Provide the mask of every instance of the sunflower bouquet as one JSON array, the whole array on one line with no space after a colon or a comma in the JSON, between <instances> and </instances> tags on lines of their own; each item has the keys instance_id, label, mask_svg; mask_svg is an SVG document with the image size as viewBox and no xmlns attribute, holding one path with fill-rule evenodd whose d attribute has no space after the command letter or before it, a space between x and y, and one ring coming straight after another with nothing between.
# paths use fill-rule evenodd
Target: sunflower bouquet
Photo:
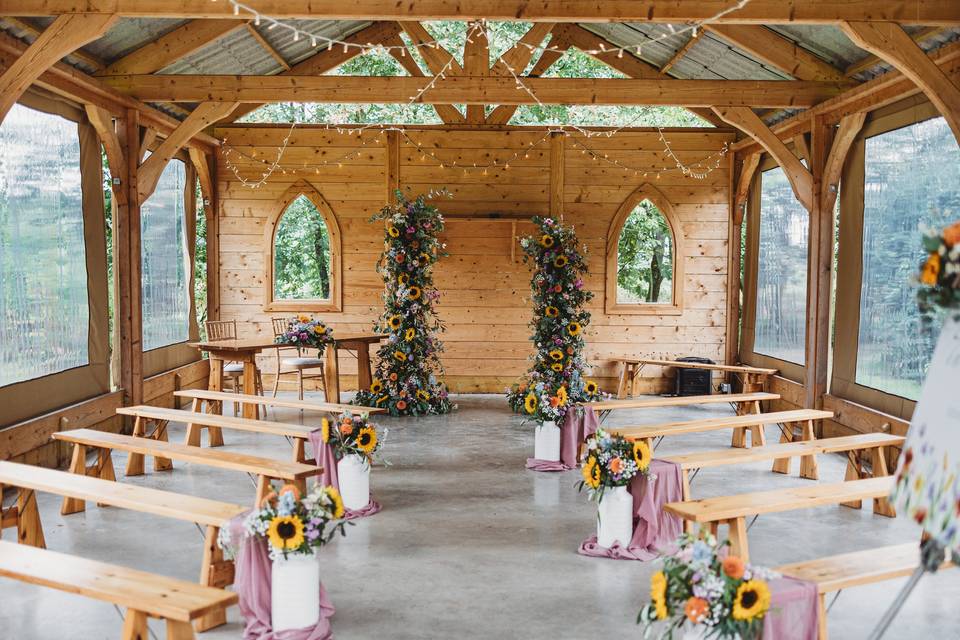
<instances>
[{"instance_id":1,"label":"sunflower bouquet","mask_svg":"<svg viewBox=\"0 0 960 640\"><path fill-rule=\"evenodd\" d=\"M329 542L338 534L345 535L343 517L345 512L343 502L339 493L334 487L315 484L306 496L301 496L299 491L294 485L285 485L279 491L268 494L262 502L259 509L251 512L244 523L245 532L249 537L266 539L269 547L271 558L284 557L294 554L308 555Z\"/></svg>"},{"instance_id":2,"label":"sunflower bouquet","mask_svg":"<svg viewBox=\"0 0 960 640\"><path fill-rule=\"evenodd\" d=\"M333 330L320 320L301 314L290 320L287 330L276 337L275 343L299 348L312 348L321 349L334 341Z\"/></svg>"},{"instance_id":3,"label":"sunflower bouquet","mask_svg":"<svg viewBox=\"0 0 960 640\"><path fill-rule=\"evenodd\" d=\"M584 333L590 321L591 313L584 308L594 295L585 288L584 279L587 273L585 248L580 247L574 228L548 217L537 217L532 218L538 228L537 233L521 239L525 262L532 265L531 290L534 314L530 324L532 341L536 348L529 371L520 382L507 391L507 399L513 409L540 423L561 420L571 404L600 398L600 392L596 383L585 379Z\"/></svg>"},{"instance_id":4,"label":"sunflower bouquet","mask_svg":"<svg viewBox=\"0 0 960 640\"><path fill-rule=\"evenodd\" d=\"M773 572L746 564L739 557L726 553L726 541L721 547L712 533L700 538L684 533L677 541L678 551L662 560L664 568L651 576L651 601L640 611L637 623L644 625L644 638L651 637L658 623L663 624L658 639L673 638L675 633L681 634L694 627L700 627L706 637L733 640L756 640L762 629L762 621L769 609L771 597L768 581L779 576Z\"/></svg>"},{"instance_id":5,"label":"sunflower bouquet","mask_svg":"<svg viewBox=\"0 0 960 640\"><path fill-rule=\"evenodd\" d=\"M389 431L385 428L382 433L378 432L376 425L368 421L368 414L357 415L345 412L339 418L338 422L334 424L328 419L323 419L321 428L323 441L330 444L337 460L341 460L346 455L357 455L368 460L376 460L384 464L389 464L379 454L383 444L387 437Z\"/></svg>"},{"instance_id":6,"label":"sunflower bouquet","mask_svg":"<svg viewBox=\"0 0 960 640\"><path fill-rule=\"evenodd\" d=\"M443 373L440 357L444 347L438 336L445 328L435 314L440 295L433 284L432 270L435 263L445 255L445 245L438 239L444 228L444 219L436 207L428 204L422 195L408 202L398 190L398 204L385 206L371 221L382 221L385 226L385 247L377 266L384 283L384 311L374 328L388 337L379 349L375 378L368 389L361 389L353 399L354 404L385 408L393 415L445 414L454 408L449 399L447 389L437 378Z\"/></svg>"},{"instance_id":7,"label":"sunflower bouquet","mask_svg":"<svg viewBox=\"0 0 960 640\"><path fill-rule=\"evenodd\" d=\"M932 321L938 308L960 310L960 220L941 230L927 228L923 229L923 245L928 254L922 265L917 279L921 285L918 291L918 302L923 318Z\"/></svg>"},{"instance_id":8,"label":"sunflower bouquet","mask_svg":"<svg viewBox=\"0 0 960 640\"><path fill-rule=\"evenodd\" d=\"M636 475L649 475L652 453L649 446L643 441L630 442L621 436L611 434L599 428L586 442L586 459L581 469L583 478L578 485L579 490L587 489L589 498L598 502L602 500L605 489L629 485Z\"/></svg>"}]
</instances>

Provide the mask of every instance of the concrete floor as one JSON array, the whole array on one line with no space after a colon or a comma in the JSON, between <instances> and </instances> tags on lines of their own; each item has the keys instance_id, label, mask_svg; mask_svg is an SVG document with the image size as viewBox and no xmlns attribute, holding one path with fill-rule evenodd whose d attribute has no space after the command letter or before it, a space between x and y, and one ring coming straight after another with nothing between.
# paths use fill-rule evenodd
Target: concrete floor
<instances>
[{"instance_id":1,"label":"concrete floor","mask_svg":"<svg viewBox=\"0 0 960 640\"><path fill-rule=\"evenodd\" d=\"M584 639L598 637L641 637L634 622L656 564L586 558L575 553L579 542L594 530L594 506L575 490L578 472L553 474L525 471L523 462L532 451L532 428L508 411L500 396L462 396L459 411L443 417L379 421L391 430L385 451L393 466L374 470L373 491L385 510L350 527L348 535L323 551L321 570L337 610L333 626L339 639L506 638ZM46 494L40 500L48 547L57 550L191 580L198 579L202 536L192 524L90 505L85 513L61 518L58 499ZM871 511L828 507L761 517L749 534L754 561L770 566L831 554L914 540L919 534L910 521L873 516ZM119 638L121 618L109 605L48 589L0 579L0 640L83 639ZM960 639L960 570L924 578L886 638ZM125 482L245 504L253 500L254 486L243 474L178 463L173 473L151 473ZM863 639L903 582L896 581L844 591L829 617L833 639ZM703 471L692 486L697 497L770 489L810 482L770 473L767 463ZM609 424L637 424L729 414L726 408L698 407L612 414ZM228 449L285 459L291 450L283 439L226 431ZM729 445L728 432L669 438L660 445L659 453L715 449ZM199 636L210 640L241 638L243 631L236 606L228 614L229 624ZM822 480L842 480L845 461L838 457L821 458ZM280 410L269 419L300 420L298 412ZM183 431L179 424L171 429L174 440L181 440ZM160 625L151 623L155 637L163 637ZM115 464L122 471L123 456Z\"/></svg>"}]
</instances>

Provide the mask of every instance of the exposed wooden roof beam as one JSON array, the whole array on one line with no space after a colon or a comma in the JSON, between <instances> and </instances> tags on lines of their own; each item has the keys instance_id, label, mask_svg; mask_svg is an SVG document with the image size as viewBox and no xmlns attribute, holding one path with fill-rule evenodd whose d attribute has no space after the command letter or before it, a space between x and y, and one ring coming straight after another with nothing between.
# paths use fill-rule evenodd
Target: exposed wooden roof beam
<instances>
[{"instance_id":1,"label":"exposed wooden roof beam","mask_svg":"<svg viewBox=\"0 0 960 640\"><path fill-rule=\"evenodd\" d=\"M660 75L665 75L695 46L698 41L698 36L694 34L680 47L677 50L665 64L660 67L659 72Z\"/></svg>"},{"instance_id":2,"label":"exposed wooden roof beam","mask_svg":"<svg viewBox=\"0 0 960 640\"><path fill-rule=\"evenodd\" d=\"M414 2L398 2L394 0L354 0L350 2L318 2L314 0L258 0L255 4L263 14L279 18L358 20L493 20L579 22L640 22L677 23L704 21L731 7L731 0L605 0L601 4L594 0L485 0L481 2L464 2L460 0L418 0ZM960 4L953 0L923 0L880 3L863 1L811 0L753 0L743 8L719 18L717 22L764 24L791 23L824 24L846 21L886 21L919 25L960 25ZM81 12L118 14L125 17L182 18L234 18L230 3L205 0L82 0L4 0L0 14L15 16L39 16Z\"/></svg>"},{"instance_id":3,"label":"exposed wooden roof beam","mask_svg":"<svg viewBox=\"0 0 960 640\"><path fill-rule=\"evenodd\" d=\"M484 21L468 23L467 33L468 37L464 44L463 69L465 75L474 76L488 76L490 71L489 44ZM469 124L483 124L486 118L485 105L471 104L466 106L466 119Z\"/></svg>"},{"instance_id":4,"label":"exposed wooden roof beam","mask_svg":"<svg viewBox=\"0 0 960 640\"><path fill-rule=\"evenodd\" d=\"M836 83L822 83L799 81L746 81L728 80L529 78L523 82L534 96L517 86L514 78L496 77L447 76L420 95L417 101L422 103L467 104L559 104L636 105L809 107L840 93L842 86ZM303 76L293 77L285 75L260 76L131 75L106 77L104 81L119 91L147 101L195 102L199 101L264 102L304 101L308 102L407 103L427 85L424 78L411 77Z\"/></svg>"},{"instance_id":5,"label":"exposed wooden roof beam","mask_svg":"<svg viewBox=\"0 0 960 640\"><path fill-rule=\"evenodd\" d=\"M466 122L465 118L457 108L449 104L434 104L433 106L444 123L451 124L461 124ZM412 77L425 77L425 73L416 62L411 55L403 55L395 50L390 50L391 55L405 68ZM405 46L405 44L397 34L383 40L382 43L389 46ZM398 26L396 26L398 33L400 29L398 23L391 23Z\"/></svg>"},{"instance_id":6,"label":"exposed wooden roof beam","mask_svg":"<svg viewBox=\"0 0 960 640\"><path fill-rule=\"evenodd\" d=\"M858 46L884 59L919 86L944 117L952 130L955 138L960 144L960 84L954 83L927 55L899 25L892 23L878 23L850 22L841 26L850 39Z\"/></svg>"},{"instance_id":7,"label":"exposed wooden roof beam","mask_svg":"<svg viewBox=\"0 0 960 640\"><path fill-rule=\"evenodd\" d=\"M844 76L849 78L864 71L884 62L880 57L870 54L861 60L846 67L844 71ZM945 31L945 27L927 27L911 35L912 39L919 44L931 38L941 34Z\"/></svg>"},{"instance_id":8,"label":"exposed wooden roof beam","mask_svg":"<svg viewBox=\"0 0 960 640\"><path fill-rule=\"evenodd\" d=\"M493 65L493 70L502 75L510 75L510 68L518 75L523 73L536 51L536 49L556 26L552 23L535 23L510 49L503 53Z\"/></svg>"},{"instance_id":9,"label":"exposed wooden roof beam","mask_svg":"<svg viewBox=\"0 0 960 640\"><path fill-rule=\"evenodd\" d=\"M567 43L554 36L550 42L551 48L543 51L541 55L529 73L528 77L538 77L542 75L556 62L561 58L569 47ZM517 109L519 105L498 105L487 117L486 123L489 125L504 125L508 123Z\"/></svg>"},{"instance_id":10,"label":"exposed wooden roof beam","mask_svg":"<svg viewBox=\"0 0 960 640\"><path fill-rule=\"evenodd\" d=\"M242 27L247 22L243 20L231 19L222 20L194 20L154 40L111 64L97 75L109 75L154 73L195 52L222 37Z\"/></svg>"},{"instance_id":11,"label":"exposed wooden roof beam","mask_svg":"<svg viewBox=\"0 0 960 640\"><path fill-rule=\"evenodd\" d=\"M56 18L22 53L15 61L0 74L0 122L28 88L48 69L58 63L61 59L89 42L98 38L109 29L116 20L116 16L106 15L64 15Z\"/></svg>"},{"instance_id":12,"label":"exposed wooden roof beam","mask_svg":"<svg viewBox=\"0 0 960 640\"><path fill-rule=\"evenodd\" d=\"M821 201L820 210L832 212L839 194L839 184L843 166L850 149L865 121L866 113L861 112L843 117L841 120L825 163L822 176Z\"/></svg>"},{"instance_id":13,"label":"exposed wooden roof beam","mask_svg":"<svg viewBox=\"0 0 960 640\"><path fill-rule=\"evenodd\" d=\"M761 156L760 152L755 152L746 156L743 161L741 169L736 185L734 197L734 224L738 225L742 224L745 211L745 203L753 177L758 167Z\"/></svg>"},{"instance_id":14,"label":"exposed wooden roof beam","mask_svg":"<svg viewBox=\"0 0 960 640\"><path fill-rule=\"evenodd\" d=\"M442 73L463 74L463 68L454 58L451 53L438 44L432 46L421 46L418 50L432 74L437 75ZM400 25L412 42L418 45L423 45L427 43L436 42L432 35L418 22L401 22Z\"/></svg>"},{"instance_id":15,"label":"exposed wooden roof beam","mask_svg":"<svg viewBox=\"0 0 960 640\"><path fill-rule=\"evenodd\" d=\"M750 54L754 57L799 80L824 81L844 81L844 73L827 63L794 42L763 26L751 25L705 25L705 30L716 35Z\"/></svg>"},{"instance_id":16,"label":"exposed wooden roof beam","mask_svg":"<svg viewBox=\"0 0 960 640\"><path fill-rule=\"evenodd\" d=\"M282 67L284 71L291 71L291 66L283 57L260 33L252 24L248 22L246 28L248 32L260 46L266 52Z\"/></svg>"},{"instance_id":17,"label":"exposed wooden roof beam","mask_svg":"<svg viewBox=\"0 0 960 640\"><path fill-rule=\"evenodd\" d=\"M80 49L76 50L68 55L81 61L92 68L96 72L106 67L105 62L99 58ZM14 17L8 17L3 19L17 29L25 32L35 38L42 34L42 29L37 28L29 23Z\"/></svg>"}]
</instances>

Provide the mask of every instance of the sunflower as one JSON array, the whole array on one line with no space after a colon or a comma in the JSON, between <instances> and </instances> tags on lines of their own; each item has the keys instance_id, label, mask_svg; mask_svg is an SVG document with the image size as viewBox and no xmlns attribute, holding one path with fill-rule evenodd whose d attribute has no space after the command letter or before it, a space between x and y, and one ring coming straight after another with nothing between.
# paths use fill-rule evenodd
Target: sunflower
<instances>
[{"instance_id":1,"label":"sunflower","mask_svg":"<svg viewBox=\"0 0 960 640\"><path fill-rule=\"evenodd\" d=\"M560 406L566 405L569 398L567 390L565 387L561 386L558 390L556 395L559 401Z\"/></svg>"},{"instance_id":2,"label":"sunflower","mask_svg":"<svg viewBox=\"0 0 960 640\"><path fill-rule=\"evenodd\" d=\"M759 580L749 580L740 585L735 596L732 611L732 617L736 620L749 622L763 617L770 605L770 592L766 582Z\"/></svg>"},{"instance_id":3,"label":"sunflower","mask_svg":"<svg viewBox=\"0 0 960 640\"><path fill-rule=\"evenodd\" d=\"M422 294L422 292L420 288L416 286L411 286L408 291L408 299L412 300L416 300L420 298Z\"/></svg>"},{"instance_id":4,"label":"sunflower","mask_svg":"<svg viewBox=\"0 0 960 640\"><path fill-rule=\"evenodd\" d=\"M400 274L397 279L399 285L404 286L406 286L409 282L409 275L405 274Z\"/></svg>"},{"instance_id":5,"label":"sunflower","mask_svg":"<svg viewBox=\"0 0 960 640\"><path fill-rule=\"evenodd\" d=\"M562 372L563 370L563 364L559 362L556 362L551 365L551 369L556 372Z\"/></svg>"},{"instance_id":6,"label":"sunflower","mask_svg":"<svg viewBox=\"0 0 960 640\"><path fill-rule=\"evenodd\" d=\"M541 235L540 245L545 248L550 248L554 246L555 242L553 237L547 234Z\"/></svg>"},{"instance_id":7,"label":"sunflower","mask_svg":"<svg viewBox=\"0 0 960 640\"><path fill-rule=\"evenodd\" d=\"M555 349L549 352L550 358L556 361L560 361L564 358L563 350Z\"/></svg>"},{"instance_id":8,"label":"sunflower","mask_svg":"<svg viewBox=\"0 0 960 640\"><path fill-rule=\"evenodd\" d=\"M392 315L388 320L388 326L393 330L399 329L402 323L402 318L398 315Z\"/></svg>"},{"instance_id":9,"label":"sunflower","mask_svg":"<svg viewBox=\"0 0 960 640\"><path fill-rule=\"evenodd\" d=\"M374 379L370 387L370 392L373 394L379 394L383 389L383 383L378 379Z\"/></svg>"},{"instance_id":10,"label":"sunflower","mask_svg":"<svg viewBox=\"0 0 960 640\"><path fill-rule=\"evenodd\" d=\"M532 414L536 411L538 402L535 394L531 392L525 397L524 404L525 409L528 414Z\"/></svg>"},{"instance_id":11,"label":"sunflower","mask_svg":"<svg viewBox=\"0 0 960 640\"><path fill-rule=\"evenodd\" d=\"M327 330L327 327L321 324L320 324L313 326L313 332L317 335L322 335L326 334Z\"/></svg>"},{"instance_id":12,"label":"sunflower","mask_svg":"<svg viewBox=\"0 0 960 640\"><path fill-rule=\"evenodd\" d=\"M569 263L569 259L564 255L560 255L555 258L553 262L554 267L559 268L565 267Z\"/></svg>"},{"instance_id":13,"label":"sunflower","mask_svg":"<svg viewBox=\"0 0 960 640\"><path fill-rule=\"evenodd\" d=\"M598 391L598 385L593 381L588 381L586 384L584 389L587 394L591 396L596 395Z\"/></svg>"},{"instance_id":14,"label":"sunflower","mask_svg":"<svg viewBox=\"0 0 960 640\"><path fill-rule=\"evenodd\" d=\"M601 471L595 456L590 456L582 467L581 471L586 485L593 489L597 489L600 485Z\"/></svg>"},{"instance_id":15,"label":"sunflower","mask_svg":"<svg viewBox=\"0 0 960 640\"><path fill-rule=\"evenodd\" d=\"M392 225L390 225L387 230L390 237L394 238L398 238L400 234L400 232L398 228Z\"/></svg>"},{"instance_id":16,"label":"sunflower","mask_svg":"<svg viewBox=\"0 0 960 640\"><path fill-rule=\"evenodd\" d=\"M304 542L304 525L298 516L291 515L289 516L276 516L270 522L268 530L268 538L271 545L276 549L283 551L288 551L298 549Z\"/></svg>"},{"instance_id":17,"label":"sunflower","mask_svg":"<svg viewBox=\"0 0 960 640\"><path fill-rule=\"evenodd\" d=\"M375 450L378 442L377 434L374 428L366 426L361 428L356 439L357 446L365 453L369 455Z\"/></svg>"},{"instance_id":18,"label":"sunflower","mask_svg":"<svg viewBox=\"0 0 960 640\"><path fill-rule=\"evenodd\" d=\"M332 504L332 517L336 519L342 518L344 514L344 504L340 493L338 489L332 486L327 486L323 488L325 494Z\"/></svg>"},{"instance_id":19,"label":"sunflower","mask_svg":"<svg viewBox=\"0 0 960 640\"><path fill-rule=\"evenodd\" d=\"M559 311L556 307L548 306L545 310L545 315L549 318L554 318L559 315Z\"/></svg>"},{"instance_id":20,"label":"sunflower","mask_svg":"<svg viewBox=\"0 0 960 640\"><path fill-rule=\"evenodd\" d=\"M411 327L406 330L405 335L405 341L409 342L412 341L416 334L416 333L415 329Z\"/></svg>"},{"instance_id":21,"label":"sunflower","mask_svg":"<svg viewBox=\"0 0 960 640\"><path fill-rule=\"evenodd\" d=\"M567 326L568 333L572 336L578 336L582 331L582 327L580 323L576 322L570 322Z\"/></svg>"},{"instance_id":22,"label":"sunflower","mask_svg":"<svg viewBox=\"0 0 960 640\"><path fill-rule=\"evenodd\" d=\"M326 418L322 419L321 431L322 441L325 443L329 442L330 430L330 421Z\"/></svg>"},{"instance_id":23,"label":"sunflower","mask_svg":"<svg viewBox=\"0 0 960 640\"><path fill-rule=\"evenodd\" d=\"M308 316L304 314L300 314L297 316L297 320L302 323L304 323L309 322L311 318Z\"/></svg>"},{"instance_id":24,"label":"sunflower","mask_svg":"<svg viewBox=\"0 0 960 640\"><path fill-rule=\"evenodd\" d=\"M640 471L646 470L649 466L652 458L650 448L646 442L641 440L639 440L633 443L632 451L634 460L636 463Z\"/></svg>"},{"instance_id":25,"label":"sunflower","mask_svg":"<svg viewBox=\"0 0 960 640\"><path fill-rule=\"evenodd\" d=\"M651 599L654 605L657 619L662 620L666 618L669 614L666 603L667 585L667 578L663 571L658 571L651 576Z\"/></svg>"},{"instance_id":26,"label":"sunflower","mask_svg":"<svg viewBox=\"0 0 960 640\"><path fill-rule=\"evenodd\" d=\"M426 391L421 389L416 392L417 398L425 402L430 400L430 394Z\"/></svg>"},{"instance_id":27,"label":"sunflower","mask_svg":"<svg viewBox=\"0 0 960 640\"><path fill-rule=\"evenodd\" d=\"M394 351L393 355L396 360L400 362L405 362L406 360L406 355L403 351L397 350L395 351Z\"/></svg>"}]
</instances>

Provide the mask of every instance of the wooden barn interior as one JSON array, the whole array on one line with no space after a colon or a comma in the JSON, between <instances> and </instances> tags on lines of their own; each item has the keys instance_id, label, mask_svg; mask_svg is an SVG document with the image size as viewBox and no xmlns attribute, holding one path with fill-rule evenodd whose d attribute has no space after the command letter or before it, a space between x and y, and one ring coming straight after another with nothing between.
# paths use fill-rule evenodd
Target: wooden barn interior
<instances>
[{"instance_id":1,"label":"wooden barn interior","mask_svg":"<svg viewBox=\"0 0 960 640\"><path fill-rule=\"evenodd\" d=\"M269 403L281 358L266 347L231 376L218 355L196 345L214 341L206 322L232 324L237 342L274 341L277 317L305 314L323 319L336 336L369 335L384 311L383 222L370 220L383 206L423 194L443 215L446 253L433 270L444 343L442 380L460 408L444 416L371 416L391 431L384 450L393 465L373 470L383 514L360 520L320 555L323 580L338 608L332 625L339 638L588 637L601 633L633 634L655 564L597 560L574 553L595 512L574 487L581 473L536 475L522 468L534 437L501 396L527 372L532 358L530 268L519 240L536 232L535 215L572 225L587 256L590 323L584 337L588 376L615 399L657 399L676 394L676 359L693 355L727 367L714 373L712 393L759 394L746 413L804 412L802 436L775 419L752 428L752 446L846 437L881 438L863 449L817 449L821 484L894 474L937 337L919 318L911 276L924 258L918 224L945 227L960 215L960 4L954 0L839 2L824 0L541 0L317 3L307 0L1 0L0 10L0 477L3 544L0 560L0 625L22 640L62 637L249 637L231 595L181 618L155 604L170 578L196 585L197 523L204 533L201 583L222 595L234 572L214 543L232 504L249 505L255 487L236 473L171 450L172 467L142 468L147 450L69 438L74 429L141 437L145 420L156 420L155 440L199 444L198 425L137 407L190 410L202 401L183 392L226 389L265 397L223 416L318 428L321 414ZM920 533L878 493L851 495L760 519L750 533L753 562L772 567L918 542ZM864 638L918 558L879 554L842 565L850 572L826 593L853 586L828 613L834 637ZM329 264L326 297L280 296L275 244L287 210L303 198L324 219ZM624 226L642 202L659 211L668 230L667 277L658 298L627 301L618 287L618 254ZM369 385L375 342L319 354L323 376L285 377L278 397L340 406ZM957 577L946 571L924 579L886 637L960 637ZM431 123L265 122L250 117L265 104L388 105L429 109ZM652 119L625 124L515 123L516 112L553 106L681 107L692 126L658 126ZM747 465L705 470L693 487L697 498L811 485L807 455L797 479ZM748 405L641 405L611 413L607 428L729 418ZM113 590L67 573L64 558L21 555L30 546L152 573ZM223 449L288 462L287 442L225 423L204 429ZM114 482L113 463L127 460L128 479L117 468L116 484L189 495L180 503L58 483L61 476ZM712 450L730 445L730 430L666 438L656 454ZM604 64L606 77L570 78L554 66L572 50ZM401 68L401 75L348 75L338 70L359 56L380 56ZM468 35L462 51L444 49L428 28L435 22L461 22ZM522 23L525 34L496 53L486 33L496 23ZM200 499L226 501L218 516L196 516ZM821 592L818 637L826 639L828 615ZM747 540L730 519L733 545ZM881 575L864 576L881 556ZM863 500L861 511L836 506Z\"/></svg>"}]
</instances>

